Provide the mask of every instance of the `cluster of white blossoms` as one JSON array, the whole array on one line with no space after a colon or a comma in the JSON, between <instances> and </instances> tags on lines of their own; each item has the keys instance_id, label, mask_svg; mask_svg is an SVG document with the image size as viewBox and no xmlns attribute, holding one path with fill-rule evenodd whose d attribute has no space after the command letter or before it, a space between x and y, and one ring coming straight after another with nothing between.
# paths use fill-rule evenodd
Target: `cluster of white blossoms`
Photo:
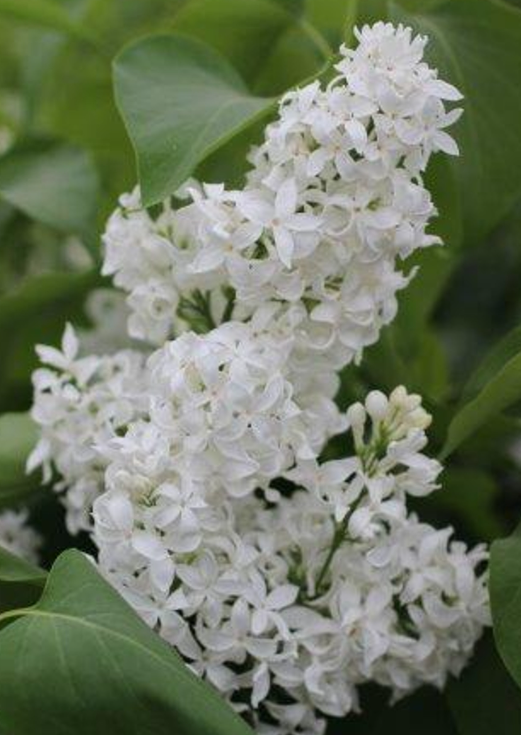
<instances>
[{"instance_id":1,"label":"cluster of white blossoms","mask_svg":"<svg viewBox=\"0 0 521 735\"><path fill-rule=\"evenodd\" d=\"M456 143L444 130L458 119L461 109L446 111L443 100L459 100L461 95L422 60L426 38L411 38L411 29L381 23L357 33L359 44L355 51L342 48L336 76L324 90L318 81L288 94L281 101L278 119L267 127L264 142L250 154L252 166L244 189L230 191L220 184L188 187L194 203L175 211L167 203L155 219L140 206L139 192L124 196L107 229L104 273L114 276L116 285L127 291L131 314L129 325L132 336L159 344L182 329L187 314L206 309L209 318L217 322L225 311L242 319L271 304L270 323L293 338L294 350L316 370L315 360L325 354L325 363L337 368L360 356L364 347L376 341L382 326L395 318L397 293L410 279L399 270L399 262L418 249L440 242L425 230L436 209L420 178L433 151L457 154Z\"/></svg>"},{"instance_id":2,"label":"cluster of white blossoms","mask_svg":"<svg viewBox=\"0 0 521 735\"><path fill-rule=\"evenodd\" d=\"M153 214L142 209L138 192L124 196L105 233L105 271L127 295L129 337L144 344L103 355L83 355L72 327L66 329L61 350L39 347L44 367L36 372L33 416L42 429L29 467L42 466L48 478L57 472L71 530L88 528L99 550L98 567L141 616L264 735L321 735L327 716L341 717L359 708L358 686L371 681L388 687L396 699L424 684L439 686L464 666L489 617L486 578L486 551L451 540L452 529L436 530L408 512L406 498L435 492L441 465L424 453L430 419L418 397L399 387L388 396L376 390L343 413L335 405L339 368L358 357L396 313L396 292L408 283L398 264L415 250L438 242L425 230L435 209L420 177L433 151L458 152L444 129L458 118L459 110L445 111L443 100L457 100L461 95L422 60L425 40L400 27L380 23L357 32L357 50L343 49L336 77L325 89L317 82L284 96L278 119L267 128L264 141L251 155L252 167L244 189L230 192L220 185L185 187L193 201L176 209L170 202ZM328 439L343 434L344 458L324 461ZM108 331L97 332L106 344Z\"/></svg>"},{"instance_id":3,"label":"cluster of white blossoms","mask_svg":"<svg viewBox=\"0 0 521 735\"><path fill-rule=\"evenodd\" d=\"M11 553L21 557L32 563L38 563L38 553L43 541L40 536L33 528L28 525L28 513L24 510L4 510L0 515L0 546Z\"/></svg>"},{"instance_id":4,"label":"cluster of white blossoms","mask_svg":"<svg viewBox=\"0 0 521 735\"><path fill-rule=\"evenodd\" d=\"M57 492L66 491L67 526L72 533L90 528L92 503L103 488L106 464L97 449L119 432L125 431L130 421L144 413L147 405L146 390L147 385L144 373L145 356L140 352L125 350L107 356L79 356L80 345L72 326L68 324L62 340L61 350L46 346L37 346L37 352L44 366L33 373L34 397L32 417L41 428L41 436L28 461L28 472L42 466L44 481L50 481L55 469L61 478L54 484Z\"/></svg>"},{"instance_id":5,"label":"cluster of white blossoms","mask_svg":"<svg viewBox=\"0 0 521 735\"><path fill-rule=\"evenodd\" d=\"M424 683L442 687L449 674L459 674L489 618L486 579L482 570L488 554L483 546L468 552L464 544L451 541L452 529L436 530L407 512L406 495L424 495L434 490L441 465L421 452L426 442L424 429L430 421L418 398L399 387L388 398L378 392L370 393L364 405L354 404L347 413L354 454L346 459L319 463L316 458L297 458L293 469L278 468L277 474L292 483L286 492L250 493L249 475L237 480L236 456L231 456L229 480L219 476L223 462L217 461L214 481L197 462L185 472L184 462L191 449L175 454L167 444L170 423L136 422L125 437L116 439L106 451L112 459L106 474L107 491L94 502L94 537L98 546L100 568L138 613L183 655L192 668L219 689L239 711L246 714L259 733L323 733L324 723L317 713L340 717L358 708L358 686L371 680L390 688L397 699ZM183 436L195 439L201 458L209 450L215 459L222 450L201 442L200 421L194 411L195 426ZM239 472L250 470L251 455L241 457ZM368 416L371 426L367 437L363 431ZM175 407L177 390L172 390L172 403ZM265 452L262 440L256 451ZM261 474L256 487L264 487ZM173 424L182 430L183 420Z\"/></svg>"}]
</instances>

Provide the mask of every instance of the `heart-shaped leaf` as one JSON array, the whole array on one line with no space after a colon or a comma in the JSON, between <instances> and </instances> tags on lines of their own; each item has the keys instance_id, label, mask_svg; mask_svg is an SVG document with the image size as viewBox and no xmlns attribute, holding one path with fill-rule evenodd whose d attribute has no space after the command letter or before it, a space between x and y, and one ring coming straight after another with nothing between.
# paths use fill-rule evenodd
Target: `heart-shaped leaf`
<instances>
[{"instance_id":1,"label":"heart-shaped leaf","mask_svg":"<svg viewBox=\"0 0 521 735\"><path fill-rule=\"evenodd\" d=\"M114 75L116 99L135 149L144 204L148 206L157 203L173 193L192 173L198 164L225 142L268 112L273 106L273 99L253 96L232 66L218 53L197 40L175 34L148 37L124 49L114 62Z\"/></svg>"},{"instance_id":2,"label":"heart-shaped leaf","mask_svg":"<svg viewBox=\"0 0 521 735\"><path fill-rule=\"evenodd\" d=\"M136 616L119 595L100 577L92 564L79 552L71 550L61 555L53 566L41 599L33 608L0 614L0 623L11 621L0 633L0 710L5 730L21 735L91 735L96 732L118 735L173 735L252 735L251 731L218 694L192 673L172 650Z\"/></svg>"}]
</instances>

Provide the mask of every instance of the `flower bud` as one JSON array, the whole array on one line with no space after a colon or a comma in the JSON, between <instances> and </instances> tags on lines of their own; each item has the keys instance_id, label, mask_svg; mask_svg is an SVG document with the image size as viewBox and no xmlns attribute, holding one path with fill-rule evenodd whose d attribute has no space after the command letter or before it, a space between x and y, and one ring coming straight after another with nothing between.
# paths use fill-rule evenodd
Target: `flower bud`
<instances>
[{"instance_id":1,"label":"flower bud","mask_svg":"<svg viewBox=\"0 0 521 735\"><path fill-rule=\"evenodd\" d=\"M364 407L362 403L358 402L349 407L346 412L346 416L350 426L354 431L363 429L365 424L366 416L366 412Z\"/></svg>"},{"instance_id":2,"label":"flower bud","mask_svg":"<svg viewBox=\"0 0 521 735\"><path fill-rule=\"evenodd\" d=\"M390 396L390 403L395 407L403 409L407 407L407 401L408 395L406 390L404 386L397 386L392 392Z\"/></svg>"},{"instance_id":3,"label":"flower bud","mask_svg":"<svg viewBox=\"0 0 521 735\"><path fill-rule=\"evenodd\" d=\"M411 426L423 430L430 426L432 419L431 415L426 412L423 408L419 407L409 413L408 420Z\"/></svg>"},{"instance_id":4,"label":"flower bud","mask_svg":"<svg viewBox=\"0 0 521 735\"><path fill-rule=\"evenodd\" d=\"M373 421L378 422L385 418L388 411L389 402L386 396L380 391L375 390L369 393L366 399L365 405L367 412L373 420Z\"/></svg>"}]
</instances>

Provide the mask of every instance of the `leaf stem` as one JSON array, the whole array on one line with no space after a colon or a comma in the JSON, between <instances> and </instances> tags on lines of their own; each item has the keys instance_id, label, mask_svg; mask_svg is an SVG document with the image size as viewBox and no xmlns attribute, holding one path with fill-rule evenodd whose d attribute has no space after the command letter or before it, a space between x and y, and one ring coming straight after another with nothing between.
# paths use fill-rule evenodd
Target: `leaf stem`
<instances>
[{"instance_id":1,"label":"leaf stem","mask_svg":"<svg viewBox=\"0 0 521 735\"><path fill-rule=\"evenodd\" d=\"M21 609L9 610L4 612L0 614L0 625L6 620L14 618L20 617L31 612L33 608L19 608Z\"/></svg>"}]
</instances>

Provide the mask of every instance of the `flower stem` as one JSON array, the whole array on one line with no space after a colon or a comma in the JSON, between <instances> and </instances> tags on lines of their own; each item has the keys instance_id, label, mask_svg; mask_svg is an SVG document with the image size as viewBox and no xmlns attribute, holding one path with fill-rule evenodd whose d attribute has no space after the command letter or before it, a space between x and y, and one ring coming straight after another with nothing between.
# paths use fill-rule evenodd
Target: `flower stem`
<instances>
[{"instance_id":1,"label":"flower stem","mask_svg":"<svg viewBox=\"0 0 521 735\"><path fill-rule=\"evenodd\" d=\"M214 329L216 325L212 315L210 301L211 297L210 293L203 294L198 289L192 293L191 298L186 297L182 297L178 309L178 315L188 323L192 329L198 333L205 333Z\"/></svg>"},{"instance_id":2,"label":"flower stem","mask_svg":"<svg viewBox=\"0 0 521 735\"><path fill-rule=\"evenodd\" d=\"M222 318L222 323L225 323L231 320L233 312L235 305L235 290L231 289L228 289L226 294L227 298L227 302Z\"/></svg>"},{"instance_id":3,"label":"flower stem","mask_svg":"<svg viewBox=\"0 0 521 735\"><path fill-rule=\"evenodd\" d=\"M348 536L348 524L351 517L359 505L365 494L363 490L358 497L353 503L347 514L341 522L335 524L335 528L332 539L331 545L327 555L315 581L315 592L312 597L306 598L310 601L314 601L321 596L321 589L325 580L330 567L336 553Z\"/></svg>"},{"instance_id":4,"label":"flower stem","mask_svg":"<svg viewBox=\"0 0 521 735\"><path fill-rule=\"evenodd\" d=\"M320 591L325 578L328 572L336 552L343 542L346 536L347 526L346 519L336 526L331 545L329 551L316 579L314 599L320 596Z\"/></svg>"}]
</instances>

